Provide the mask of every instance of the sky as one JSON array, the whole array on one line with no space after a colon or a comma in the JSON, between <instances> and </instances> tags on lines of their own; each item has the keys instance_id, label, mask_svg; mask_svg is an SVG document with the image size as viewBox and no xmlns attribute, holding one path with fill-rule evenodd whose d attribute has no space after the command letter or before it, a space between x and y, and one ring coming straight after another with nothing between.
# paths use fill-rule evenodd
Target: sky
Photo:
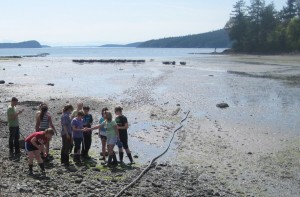
<instances>
[{"instance_id":1,"label":"sky","mask_svg":"<svg viewBox=\"0 0 300 197\"><path fill-rule=\"evenodd\" d=\"M202 33L220 29L224 27L237 0L46 0L0 0L0 42L19 42L27 40L36 40L43 44L54 46L78 46L82 45L117 44L123 44L167 37L188 35ZM286 0L266 0L266 3L274 2L276 10L280 10L286 4ZM245 1L249 5L250 0Z\"/></svg>"}]
</instances>

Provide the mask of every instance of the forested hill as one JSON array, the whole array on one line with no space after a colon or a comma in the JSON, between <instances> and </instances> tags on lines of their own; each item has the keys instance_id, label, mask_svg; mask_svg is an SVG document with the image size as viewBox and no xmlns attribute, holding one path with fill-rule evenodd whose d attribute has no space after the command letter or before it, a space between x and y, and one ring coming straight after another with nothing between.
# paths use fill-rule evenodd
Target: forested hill
<instances>
[{"instance_id":1,"label":"forested hill","mask_svg":"<svg viewBox=\"0 0 300 197\"><path fill-rule=\"evenodd\" d=\"M39 42L38 42L34 40L30 40L32 41L28 41L16 43L0 43L0 48L42 48L42 47Z\"/></svg>"},{"instance_id":2,"label":"forested hill","mask_svg":"<svg viewBox=\"0 0 300 197\"><path fill-rule=\"evenodd\" d=\"M191 35L176 37L172 37L154 40L151 40L143 42L136 47L143 48L227 48L231 47L231 42L229 38L228 33L223 29L215 31L199 34Z\"/></svg>"}]
</instances>

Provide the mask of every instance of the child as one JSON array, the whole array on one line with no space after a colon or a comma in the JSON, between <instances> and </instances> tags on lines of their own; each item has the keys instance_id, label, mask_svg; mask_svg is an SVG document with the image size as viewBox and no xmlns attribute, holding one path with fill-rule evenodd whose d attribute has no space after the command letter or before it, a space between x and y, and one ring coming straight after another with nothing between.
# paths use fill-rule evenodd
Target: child
<instances>
[{"instance_id":1,"label":"child","mask_svg":"<svg viewBox=\"0 0 300 197\"><path fill-rule=\"evenodd\" d=\"M91 157L89 155L88 153L91 146L92 140L92 132L91 130L87 130L87 131L83 133L83 145L81 155L82 157L87 159ZM89 112L90 108L88 106L84 106L83 109L84 114L83 119L83 127L87 128L91 128L92 122L93 122L93 118L91 114L89 114Z\"/></svg>"},{"instance_id":2,"label":"child","mask_svg":"<svg viewBox=\"0 0 300 197\"><path fill-rule=\"evenodd\" d=\"M72 142L72 131L70 115L73 109L73 106L69 104L63 108L63 113L61 117L61 125L62 129L61 134L62 140L61 159L61 164L64 164L67 168L69 165L69 153Z\"/></svg>"},{"instance_id":3,"label":"child","mask_svg":"<svg viewBox=\"0 0 300 197\"><path fill-rule=\"evenodd\" d=\"M71 119L72 121L75 117L76 118L78 112L83 110L83 103L80 101L78 101L77 104L77 109L73 110L71 115ZM71 145L70 149L70 153L71 153L74 145L73 139Z\"/></svg>"},{"instance_id":4,"label":"child","mask_svg":"<svg viewBox=\"0 0 300 197\"><path fill-rule=\"evenodd\" d=\"M34 157L37 161L40 167L43 174L45 174L45 170L43 161L40 154L43 153L43 154L46 158L47 155L45 150L45 146L51 139L54 134L54 132L52 128L49 128L44 131L39 132L35 132L28 136L25 140L25 149L27 153L28 157L29 173L29 175L33 175L33 161Z\"/></svg>"},{"instance_id":5,"label":"child","mask_svg":"<svg viewBox=\"0 0 300 197\"><path fill-rule=\"evenodd\" d=\"M73 119L71 123L73 134L73 139L75 147L74 148L74 162L81 162L80 154L81 144L83 141L83 132L86 132L87 130L87 128L83 128L83 121L82 119L84 115L83 111L78 111L77 116Z\"/></svg>"},{"instance_id":6,"label":"child","mask_svg":"<svg viewBox=\"0 0 300 197\"><path fill-rule=\"evenodd\" d=\"M106 129L103 127L99 129L99 134L98 134L101 140L102 146L102 158L101 156L100 160L104 160L105 163L106 149L107 140L106 133ZM107 110L108 112L108 108L106 107L104 107L101 112L102 116L99 121L100 124L104 122L105 120L105 115Z\"/></svg>"},{"instance_id":7,"label":"child","mask_svg":"<svg viewBox=\"0 0 300 197\"><path fill-rule=\"evenodd\" d=\"M36 127L36 132L40 131L44 131L48 128L52 128L57 136L57 133L52 121L52 119L50 114L48 111L48 106L44 103L40 105L40 112L39 110L36 114L36 124L35 129ZM46 150L47 156L46 158L42 156L42 159L46 161L50 161L49 148L50 145L49 142L46 145Z\"/></svg>"},{"instance_id":8,"label":"child","mask_svg":"<svg viewBox=\"0 0 300 197\"><path fill-rule=\"evenodd\" d=\"M113 119L112 121L112 116L111 112L107 111L106 112L105 117L105 121L99 125L96 126L91 128L92 130L102 128L106 128L106 133L108 148L108 152L109 154L107 166L109 167L118 165L116 156L113 150L116 143L119 137L119 134L117 129L117 125L115 121Z\"/></svg>"},{"instance_id":9,"label":"child","mask_svg":"<svg viewBox=\"0 0 300 197\"><path fill-rule=\"evenodd\" d=\"M116 117L115 120L118 126L117 125L117 130L118 128L120 138L119 138L121 143L117 143L121 145L120 147L118 144L119 150L119 157L121 164L123 161L123 156L124 154L123 149L125 150L127 155L129 159L131 164L135 163L133 161L133 159L131 153L128 146L128 135L127 131L128 127L128 123L127 119L122 113L122 108L120 107L116 107L115 110Z\"/></svg>"}]
</instances>

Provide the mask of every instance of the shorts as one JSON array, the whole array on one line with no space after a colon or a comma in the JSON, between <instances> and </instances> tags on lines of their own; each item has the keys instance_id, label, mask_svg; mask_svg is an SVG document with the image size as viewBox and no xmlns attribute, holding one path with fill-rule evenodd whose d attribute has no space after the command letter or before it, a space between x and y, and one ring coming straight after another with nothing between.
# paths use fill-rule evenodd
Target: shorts
<instances>
[{"instance_id":1,"label":"shorts","mask_svg":"<svg viewBox=\"0 0 300 197\"><path fill-rule=\"evenodd\" d=\"M126 135L120 135L120 142L121 142L124 149L128 149L128 136Z\"/></svg>"},{"instance_id":2,"label":"shorts","mask_svg":"<svg viewBox=\"0 0 300 197\"><path fill-rule=\"evenodd\" d=\"M39 150L38 148L37 148L32 144L28 142L25 142L25 151L27 152Z\"/></svg>"},{"instance_id":3,"label":"shorts","mask_svg":"<svg viewBox=\"0 0 300 197\"><path fill-rule=\"evenodd\" d=\"M107 137L107 145L115 145L117 141L117 137Z\"/></svg>"},{"instance_id":4,"label":"shorts","mask_svg":"<svg viewBox=\"0 0 300 197\"><path fill-rule=\"evenodd\" d=\"M107 140L107 136L101 135L100 134L101 141L102 139Z\"/></svg>"}]
</instances>

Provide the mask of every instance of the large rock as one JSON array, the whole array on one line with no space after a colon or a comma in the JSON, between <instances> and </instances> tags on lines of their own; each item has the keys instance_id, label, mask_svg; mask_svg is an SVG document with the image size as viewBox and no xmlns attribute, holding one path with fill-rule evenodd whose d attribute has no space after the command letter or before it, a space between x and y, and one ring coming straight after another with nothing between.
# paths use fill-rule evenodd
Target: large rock
<instances>
[{"instance_id":1,"label":"large rock","mask_svg":"<svg viewBox=\"0 0 300 197\"><path fill-rule=\"evenodd\" d=\"M222 109L225 108L226 108L230 106L226 103L220 103L216 105L217 107Z\"/></svg>"},{"instance_id":2,"label":"large rock","mask_svg":"<svg viewBox=\"0 0 300 197\"><path fill-rule=\"evenodd\" d=\"M0 80L0 84L5 84L5 81L4 80Z\"/></svg>"}]
</instances>

